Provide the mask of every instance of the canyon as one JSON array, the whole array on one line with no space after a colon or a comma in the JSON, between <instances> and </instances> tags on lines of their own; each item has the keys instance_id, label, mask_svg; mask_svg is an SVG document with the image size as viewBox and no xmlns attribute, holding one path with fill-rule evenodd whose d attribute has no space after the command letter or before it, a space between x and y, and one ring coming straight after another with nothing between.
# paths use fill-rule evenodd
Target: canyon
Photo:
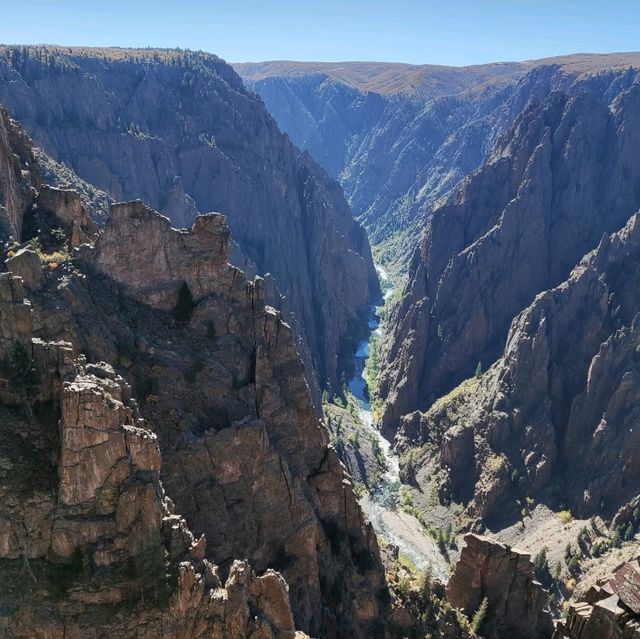
<instances>
[{"instance_id":1,"label":"canyon","mask_svg":"<svg viewBox=\"0 0 640 639\"><path fill-rule=\"evenodd\" d=\"M235 66L297 144L310 150L341 183L356 216L370 233L375 257L394 274L400 292L388 307L384 339L377 339L373 402L383 435L390 440L400 469L401 493L395 505L421 521L426 537L446 529L485 531L495 540L523 546L556 562L557 578L549 583L554 599L570 597L561 581L590 580L599 563L611 573L617 568L612 559L600 559L600 548L615 548L620 528L636 527L628 514L637 495L634 338L637 309L626 292L634 291L634 234L639 188L636 159L638 54L605 56L578 55L519 64L458 69L349 63L260 63ZM578 534L578 551L562 556ZM582 625L572 623L570 631L580 636Z\"/></svg>"},{"instance_id":2,"label":"canyon","mask_svg":"<svg viewBox=\"0 0 640 639\"><path fill-rule=\"evenodd\" d=\"M640 573L636 535L640 530L639 330L640 190L640 54L586 55L459 68L378 63L265 62L230 65L211 54L181 50L2 46L0 50L0 409L0 627L6 637L216 637L287 638L444 637L448 639L615 639L640 635Z\"/></svg>"},{"instance_id":3,"label":"canyon","mask_svg":"<svg viewBox=\"0 0 640 639\"><path fill-rule=\"evenodd\" d=\"M282 309L295 329L299 347L312 382L337 388L355 334L362 328L362 315L380 294L366 234L353 219L340 189L309 156L301 153L281 133L258 99L246 91L235 72L217 56L173 51L67 49L60 47L5 47L0 49L0 100L23 125L38 147L92 186L118 200L140 199L168 216L176 226L190 226L198 212L224 211L238 246L231 259L248 273L267 275L270 303Z\"/></svg>"}]
</instances>

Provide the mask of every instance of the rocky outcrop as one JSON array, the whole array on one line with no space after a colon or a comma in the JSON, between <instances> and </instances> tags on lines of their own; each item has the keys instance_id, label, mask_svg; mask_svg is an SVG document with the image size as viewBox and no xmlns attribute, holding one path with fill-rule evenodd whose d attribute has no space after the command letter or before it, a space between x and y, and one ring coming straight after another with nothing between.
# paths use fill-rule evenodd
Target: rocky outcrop
<instances>
[{"instance_id":1,"label":"rocky outcrop","mask_svg":"<svg viewBox=\"0 0 640 639\"><path fill-rule=\"evenodd\" d=\"M473 373L479 365L485 368L499 357L513 317L530 303L539 292L561 283L584 253L595 248L603 233L610 233L623 225L639 206L637 183L640 178L640 167L631 151L636 135L632 122L636 120L640 96L637 86L621 93L610 106L587 93L574 98L558 93L526 108L508 135L497 146L489 163L468 179L455 198L434 213L412 262L409 282L391 318L393 333L386 350L379 389L386 402L382 423L388 433L394 433L402 416L416 409L424 409Z\"/></svg>"},{"instance_id":2,"label":"rocky outcrop","mask_svg":"<svg viewBox=\"0 0 640 639\"><path fill-rule=\"evenodd\" d=\"M11 119L6 109L0 107L0 241L6 242L10 238L19 241L22 231L22 219L24 211L30 207L33 200L35 189L40 183L40 175L30 141L21 126Z\"/></svg>"},{"instance_id":3,"label":"rocky outcrop","mask_svg":"<svg viewBox=\"0 0 640 639\"><path fill-rule=\"evenodd\" d=\"M69 239L69 248L78 248L81 244L95 240L97 236L98 226L88 214L80 195L77 191L66 188L58 188L43 184L39 189L35 206L37 212L53 216Z\"/></svg>"},{"instance_id":4,"label":"rocky outcrop","mask_svg":"<svg viewBox=\"0 0 640 639\"><path fill-rule=\"evenodd\" d=\"M584 596L570 605L567 617L557 624L553 639L637 639L640 635L640 568L636 560L619 566L612 577L600 580L598 584L590 588Z\"/></svg>"},{"instance_id":5,"label":"rocky outcrop","mask_svg":"<svg viewBox=\"0 0 640 639\"><path fill-rule=\"evenodd\" d=\"M380 619L384 579L373 532L364 521L347 476L333 449L328 447L328 433L317 418L291 331L275 310L265 305L263 281L247 282L242 273L226 262L229 230L220 214L198 217L190 231L172 229L168 220L140 203L116 205L95 245L83 244L74 260L45 273L47 283L28 304L35 335L70 341L92 361L111 361L131 379L143 411L153 424L166 461L160 475L168 494L197 536L205 535L208 543L202 554L228 575L237 557L247 558L258 575L272 568L281 571L286 581L296 626L319 636L375 636ZM105 476L95 469L93 453L86 459L71 459L70 469L96 476L74 490L92 490ZM104 448L99 458L116 462L123 443L120 434L113 443L92 442L91 452ZM102 391L91 389L87 402ZM109 488L98 501L108 500ZM90 411L99 415L99 404ZM125 416L116 421L130 424Z\"/></svg>"},{"instance_id":6,"label":"rocky outcrop","mask_svg":"<svg viewBox=\"0 0 640 639\"><path fill-rule=\"evenodd\" d=\"M246 562L235 561L223 586L216 567L205 559L206 538L196 541L183 520L175 514L160 482L161 461L157 438L140 417L129 386L107 363L86 364L67 343L48 343L30 337L33 326L32 308L21 295L20 280L8 272L2 275L2 377L0 405L3 427L0 437L0 571L2 575L0 625L5 637L190 637L266 637L292 639L296 633L285 580L273 570L257 577ZM10 317L23 317L19 322L6 322Z\"/></svg>"},{"instance_id":7,"label":"rocky outcrop","mask_svg":"<svg viewBox=\"0 0 640 639\"><path fill-rule=\"evenodd\" d=\"M602 238L596 250L586 256L562 285L538 295L532 305L513 320L503 355L485 375L463 385L412 422L404 420L399 439L406 442L430 442L441 448L440 461L444 471L440 497L464 503L470 516L500 522L517 515L517 501L527 496L556 508L567 507L580 516L600 515L609 517L637 495L639 445L635 426L638 388L637 351L640 341L637 291L640 284L632 266L640 259L639 220L635 214L621 231Z\"/></svg>"},{"instance_id":8,"label":"rocky outcrop","mask_svg":"<svg viewBox=\"0 0 640 639\"><path fill-rule=\"evenodd\" d=\"M377 591L383 587L374 537L366 528L347 477L333 449L328 448L328 434L316 417L290 330L273 309L265 305L263 280L248 281L226 261L229 233L222 215L198 216L190 232L171 229L169 221L138 202L114 206L94 251L86 250L81 260L116 283L131 297L164 313L180 326L177 342L170 348L162 342L162 330L139 333L137 343L153 357L136 372L154 385L144 402L151 415L171 415L159 435L167 448L165 486L177 507L197 533L205 533L210 542L210 557L225 567L236 555L247 556L258 570L280 566L291 589L292 605L300 628L331 635L336 623L320 605L330 596L339 599L342 618L337 623L370 624L378 617ZM184 372L176 376L175 357L182 358ZM185 289L188 293L185 316L179 317ZM219 514L214 520L209 514L213 509ZM84 329L77 326L76 341Z\"/></svg>"},{"instance_id":9,"label":"rocky outcrop","mask_svg":"<svg viewBox=\"0 0 640 639\"><path fill-rule=\"evenodd\" d=\"M245 90L236 73L216 56L177 51L109 50L4 47L0 53L0 99L23 124L37 143L58 161L70 166L79 176L119 200L139 198L169 215L174 225L190 227L198 211L223 211L241 249L261 274L272 273L286 301L276 296L270 301L286 310L311 377L316 370L320 384L336 388L356 333L367 326L363 314L380 293L366 235L355 221L338 185L282 134L257 97Z\"/></svg>"},{"instance_id":10,"label":"rocky outcrop","mask_svg":"<svg viewBox=\"0 0 640 639\"><path fill-rule=\"evenodd\" d=\"M75 194L63 189L41 189L22 216L24 244L8 250L4 268L21 272L0 273L0 410L12 426L0 451L0 466L10 479L2 492L6 512L0 519L0 548L5 550L7 576L12 604L2 622L8 636L48 636L65 626L68 636L84 636L94 627L96 636L291 637L295 627L322 637L373 637L383 633L386 586L375 535L363 518L348 478L315 411L293 333L278 311L266 304L264 279L249 280L227 261L231 233L220 213L197 217L190 230L172 228L169 220L139 202L115 205L97 238ZM29 584L29 566L40 585L38 599L29 598L22 587ZM66 235L74 229L85 234L78 246ZM62 591L52 591L61 573ZM59 248L51 235L67 240Z\"/></svg>"},{"instance_id":11,"label":"rocky outcrop","mask_svg":"<svg viewBox=\"0 0 640 639\"><path fill-rule=\"evenodd\" d=\"M488 601L486 615L479 629L480 635L489 639L509 639L516 637L523 639L549 639L553 631L552 619L547 606L547 593L535 579L530 555L478 535L466 534L465 545L446 588L447 599L454 607L459 608L471 618L481 606L484 599Z\"/></svg>"}]
</instances>

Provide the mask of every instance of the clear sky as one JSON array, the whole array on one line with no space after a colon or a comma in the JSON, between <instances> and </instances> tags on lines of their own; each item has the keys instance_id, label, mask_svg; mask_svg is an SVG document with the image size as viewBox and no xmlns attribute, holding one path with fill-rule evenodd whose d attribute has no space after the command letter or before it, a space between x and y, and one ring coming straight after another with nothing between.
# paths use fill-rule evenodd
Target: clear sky
<instances>
[{"instance_id":1,"label":"clear sky","mask_svg":"<svg viewBox=\"0 0 640 639\"><path fill-rule=\"evenodd\" d=\"M83 0L1 0L0 43L50 43L72 45L182 47L213 52L231 62L281 59L330 61L347 60L368 60L461 65L494 61L532 59L575 52L602 52L640 50L640 0L389 0L385 1L325 0L315 2L275 0L154 0Z\"/></svg>"}]
</instances>

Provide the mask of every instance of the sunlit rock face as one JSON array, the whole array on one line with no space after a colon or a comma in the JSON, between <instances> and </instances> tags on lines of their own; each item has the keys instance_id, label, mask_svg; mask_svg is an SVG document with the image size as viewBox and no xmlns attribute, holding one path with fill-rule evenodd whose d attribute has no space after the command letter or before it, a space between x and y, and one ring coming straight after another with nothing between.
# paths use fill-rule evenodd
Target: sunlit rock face
<instances>
[{"instance_id":1,"label":"sunlit rock face","mask_svg":"<svg viewBox=\"0 0 640 639\"><path fill-rule=\"evenodd\" d=\"M240 267L274 276L278 289L270 286L270 301L285 311L298 339L297 345L313 382L336 389L355 334L365 328L364 313L380 293L366 234L354 220L339 186L306 154L301 153L278 128L258 97L246 90L236 72L214 55L172 51L78 50L17 47L0 50L0 99L41 147L86 180L118 200L140 199L170 217L173 226L190 227L198 212L223 212L243 255L237 257Z\"/></svg>"},{"instance_id":2,"label":"sunlit rock face","mask_svg":"<svg viewBox=\"0 0 640 639\"><path fill-rule=\"evenodd\" d=\"M260 277L250 280L227 261L231 233L222 214L197 216L190 229L173 229L168 219L137 200L112 206L103 230L90 229L84 208L69 191L40 189L18 214L25 230L34 218L40 222L31 241L8 249L0 277L0 490L0 569L2 573L0 626L7 636L186 637L277 637L291 639L297 630L328 637L374 637L383 634L387 587L374 533L361 515L349 478L328 441L328 432L317 417L292 329L265 300L265 283ZM52 254L50 228L65 239ZM74 232L86 228L86 237L76 247Z\"/></svg>"}]
</instances>

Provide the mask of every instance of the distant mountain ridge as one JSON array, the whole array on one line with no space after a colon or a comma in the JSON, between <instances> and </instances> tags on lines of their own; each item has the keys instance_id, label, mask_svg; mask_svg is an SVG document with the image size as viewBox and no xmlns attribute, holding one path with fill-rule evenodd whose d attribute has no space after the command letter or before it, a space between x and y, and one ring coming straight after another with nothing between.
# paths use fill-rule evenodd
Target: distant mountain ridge
<instances>
[{"instance_id":1,"label":"distant mountain ridge","mask_svg":"<svg viewBox=\"0 0 640 639\"><path fill-rule=\"evenodd\" d=\"M563 90L588 78L600 78L604 84L608 74L615 73L620 77L640 68L640 53L616 54L580 54L519 63L502 63L469 67L446 67L358 62L334 63L271 62L239 64L234 66L251 89L258 93L280 126L299 147L307 149L320 164L340 181L356 217L367 229L381 259L400 272L405 271L421 232L435 206L451 194L463 178L487 160L497 139L512 123L526 101L553 89Z\"/></svg>"},{"instance_id":2,"label":"distant mountain ridge","mask_svg":"<svg viewBox=\"0 0 640 639\"><path fill-rule=\"evenodd\" d=\"M433 98L439 95L450 95L483 88L488 85L516 79L535 67L550 64L558 65L572 73L593 72L598 70L622 68L640 65L640 51L602 54L579 53L518 62L507 61L464 66L456 66L366 61L327 62L282 60L257 62L230 63L242 78L253 83L269 77L295 77L320 74L363 92L374 92L383 95L398 93L414 93Z\"/></svg>"}]
</instances>

